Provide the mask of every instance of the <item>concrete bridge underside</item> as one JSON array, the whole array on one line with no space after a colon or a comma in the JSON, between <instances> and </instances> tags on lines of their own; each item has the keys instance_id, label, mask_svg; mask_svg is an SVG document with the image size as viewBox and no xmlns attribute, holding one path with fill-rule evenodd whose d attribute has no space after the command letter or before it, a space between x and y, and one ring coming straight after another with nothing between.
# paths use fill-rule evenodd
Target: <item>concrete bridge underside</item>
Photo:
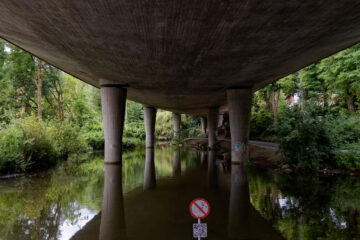
<instances>
[{"instance_id":1,"label":"concrete bridge underside","mask_svg":"<svg viewBox=\"0 0 360 240\"><path fill-rule=\"evenodd\" d=\"M92 85L99 87L100 80L126 86L128 90L128 98L147 105L177 112L204 114L211 106L224 106L226 102L226 89L231 88L248 87L255 90L313 62L352 45L360 40L360 2L352 0L224 0L159 0L155 1L137 0L76 0L1 0L0 5L0 36L46 61Z\"/></svg>"}]
</instances>

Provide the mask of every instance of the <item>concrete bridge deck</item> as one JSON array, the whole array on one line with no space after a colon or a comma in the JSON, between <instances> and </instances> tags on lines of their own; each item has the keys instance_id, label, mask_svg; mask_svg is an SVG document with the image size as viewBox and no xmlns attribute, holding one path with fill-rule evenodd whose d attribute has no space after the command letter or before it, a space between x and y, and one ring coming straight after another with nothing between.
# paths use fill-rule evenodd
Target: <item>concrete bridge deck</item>
<instances>
[{"instance_id":1,"label":"concrete bridge deck","mask_svg":"<svg viewBox=\"0 0 360 240\"><path fill-rule=\"evenodd\" d=\"M156 1L134 0L94 0L90 1L82 0L1 0L0 5L0 36L46 61L92 85L99 87L101 81L127 86L129 99L148 105L178 112L203 114L209 106L226 106L226 89L231 88L248 87L255 90L311 63L352 45L360 40L360 2L352 0L249 0L210 0L206 1L192 0L160 0Z\"/></svg>"}]
</instances>

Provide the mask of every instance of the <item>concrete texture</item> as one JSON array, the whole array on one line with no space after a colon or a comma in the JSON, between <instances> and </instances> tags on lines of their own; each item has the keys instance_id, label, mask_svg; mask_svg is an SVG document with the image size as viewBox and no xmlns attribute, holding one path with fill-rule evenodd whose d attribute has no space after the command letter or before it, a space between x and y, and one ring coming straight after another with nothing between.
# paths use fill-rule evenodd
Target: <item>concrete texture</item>
<instances>
[{"instance_id":1,"label":"concrete texture","mask_svg":"<svg viewBox=\"0 0 360 240\"><path fill-rule=\"evenodd\" d=\"M173 113L172 115L173 121L173 136L176 137L179 133L181 126L181 115L177 113Z\"/></svg>"},{"instance_id":2,"label":"concrete texture","mask_svg":"<svg viewBox=\"0 0 360 240\"><path fill-rule=\"evenodd\" d=\"M112 164L117 163L121 164L122 158L122 141L124 121L127 90L119 86L113 86L111 87L102 85L101 90L101 97L102 111L104 131L105 147L105 163L108 163Z\"/></svg>"},{"instance_id":3,"label":"concrete texture","mask_svg":"<svg viewBox=\"0 0 360 240\"><path fill-rule=\"evenodd\" d=\"M249 147L250 121L251 117L252 95L252 89L248 88L241 89L231 89L227 90L228 105L229 111L230 128L231 136L231 158L233 163L239 163L248 160L249 156Z\"/></svg>"},{"instance_id":4,"label":"concrete texture","mask_svg":"<svg viewBox=\"0 0 360 240\"><path fill-rule=\"evenodd\" d=\"M229 0L225 1L215 0L202 1L196 0L160 0L156 1L134 0L94 0L90 1L80 0L1 0L0 5L0 36L67 72L95 86L99 86L99 80L104 79L128 86L128 99L152 106L178 112L205 114L208 107L226 105L225 89L237 87L251 87L255 90L311 63L352 45L360 40L360 2L352 0L259 0L247 1Z\"/></svg>"},{"instance_id":5,"label":"concrete texture","mask_svg":"<svg viewBox=\"0 0 360 240\"><path fill-rule=\"evenodd\" d=\"M216 134L218 118L219 109L217 107L213 107L208 109L207 119L208 127L208 145L209 149L213 149L216 144Z\"/></svg>"},{"instance_id":6,"label":"concrete texture","mask_svg":"<svg viewBox=\"0 0 360 240\"><path fill-rule=\"evenodd\" d=\"M156 115L157 109L156 109L152 107L144 107L144 121L145 125L146 141L146 148L154 148L155 144L155 133Z\"/></svg>"}]
</instances>

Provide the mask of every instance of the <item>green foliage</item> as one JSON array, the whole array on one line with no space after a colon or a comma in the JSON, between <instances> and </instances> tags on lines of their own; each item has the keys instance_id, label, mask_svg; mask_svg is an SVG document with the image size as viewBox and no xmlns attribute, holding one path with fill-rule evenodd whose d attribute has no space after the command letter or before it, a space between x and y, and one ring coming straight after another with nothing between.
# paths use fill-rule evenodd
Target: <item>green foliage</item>
<instances>
[{"instance_id":1,"label":"green foliage","mask_svg":"<svg viewBox=\"0 0 360 240\"><path fill-rule=\"evenodd\" d=\"M28 143L23 140L25 139L24 132L20 127L20 123L14 123L9 126L6 130L0 131L0 173L13 172L23 172L30 167L31 163L28 158L27 160L24 155L25 149L25 145Z\"/></svg>"},{"instance_id":2,"label":"green foliage","mask_svg":"<svg viewBox=\"0 0 360 240\"><path fill-rule=\"evenodd\" d=\"M305 170L317 169L322 165L327 164L330 157L330 153L332 148L330 139L323 120L320 116L317 116L318 112L314 109L311 108L306 111L301 111L297 106L291 109L287 109L279 119L277 126L278 133L281 137L280 150L283 154L285 163L294 164L298 169Z\"/></svg>"},{"instance_id":3,"label":"green foliage","mask_svg":"<svg viewBox=\"0 0 360 240\"><path fill-rule=\"evenodd\" d=\"M172 139L173 133L173 128L172 113L167 111L158 111L156 117L156 123L155 134L157 139L163 141L167 141Z\"/></svg>"},{"instance_id":4,"label":"green foliage","mask_svg":"<svg viewBox=\"0 0 360 240\"><path fill-rule=\"evenodd\" d=\"M337 152L334 157L334 161L337 167L345 169L355 170L359 170L360 168L360 151L342 150L344 151Z\"/></svg>"},{"instance_id":5,"label":"green foliage","mask_svg":"<svg viewBox=\"0 0 360 240\"><path fill-rule=\"evenodd\" d=\"M60 158L66 158L72 154L78 154L87 150L87 144L84 138L79 133L79 128L74 126L69 122L65 123L53 122L48 122L47 124L33 116L27 117L27 118L15 120L5 129L0 132L0 172L5 173L10 172L24 172L47 168L56 164Z\"/></svg>"},{"instance_id":6,"label":"green foliage","mask_svg":"<svg viewBox=\"0 0 360 240\"><path fill-rule=\"evenodd\" d=\"M81 133L86 142L90 145L89 146L93 148L93 150L103 150L104 148L104 135L103 128L101 122L87 122L81 129Z\"/></svg>"},{"instance_id":7,"label":"green foliage","mask_svg":"<svg viewBox=\"0 0 360 240\"><path fill-rule=\"evenodd\" d=\"M87 147L87 143L84 137L81 135L79 127L67 121L68 122L50 122L49 131L49 136L52 140L58 157L67 157L71 154L79 154L84 152L88 150Z\"/></svg>"},{"instance_id":8,"label":"green foliage","mask_svg":"<svg viewBox=\"0 0 360 240\"><path fill-rule=\"evenodd\" d=\"M266 132L270 125L271 126L273 124L273 120L271 112L262 108L258 109L260 110L254 111L253 112L251 118L251 130L250 130L252 138L253 137L258 137L266 135Z\"/></svg>"}]
</instances>

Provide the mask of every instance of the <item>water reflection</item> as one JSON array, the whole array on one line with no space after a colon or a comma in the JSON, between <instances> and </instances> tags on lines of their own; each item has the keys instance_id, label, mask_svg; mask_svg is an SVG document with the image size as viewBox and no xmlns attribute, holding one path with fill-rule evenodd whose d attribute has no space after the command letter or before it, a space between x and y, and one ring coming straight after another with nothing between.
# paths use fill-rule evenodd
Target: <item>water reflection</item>
<instances>
[{"instance_id":1,"label":"water reflection","mask_svg":"<svg viewBox=\"0 0 360 240\"><path fill-rule=\"evenodd\" d=\"M147 190L156 188L156 173L155 169L154 152L154 148L146 148L145 164L144 173L144 190Z\"/></svg>"},{"instance_id":2,"label":"water reflection","mask_svg":"<svg viewBox=\"0 0 360 240\"><path fill-rule=\"evenodd\" d=\"M100 240L111 240L126 239L126 228L124 210L124 203L122 183L122 168L121 164L105 164L104 187L104 191L102 208L100 230Z\"/></svg>"},{"instance_id":3,"label":"water reflection","mask_svg":"<svg viewBox=\"0 0 360 240\"><path fill-rule=\"evenodd\" d=\"M216 162L216 152L214 151L208 151L208 158L207 162L208 166L208 177L209 185L211 189L216 189L218 185L217 167Z\"/></svg>"},{"instance_id":4,"label":"water reflection","mask_svg":"<svg viewBox=\"0 0 360 240\"><path fill-rule=\"evenodd\" d=\"M132 151L124 154L122 177L118 166L105 166L106 182L104 182L104 166L102 158L97 158L79 165L69 164L39 176L0 181L0 239L71 239L99 239L100 233L103 239L110 239L118 233L117 239L191 239L191 227L195 220L190 217L187 208L189 201L195 197L201 196L207 198L212 203L212 212L206 220L209 230L209 239L243 239L250 236L254 239L279 239L278 231L286 239L306 240L321 239L360 239L360 179L355 177L323 176L307 176L283 174L277 172L248 169L246 179L242 169L235 165L231 166L220 160L222 155L217 156L207 152L199 153L193 151L177 150L170 148L157 148L153 154L153 158L157 188L153 191L143 191L146 163L145 151ZM102 218L97 214L101 209L102 201L103 207ZM202 160L207 167L200 167ZM176 174L181 168L181 176Z\"/></svg>"},{"instance_id":5,"label":"water reflection","mask_svg":"<svg viewBox=\"0 0 360 240\"><path fill-rule=\"evenodd\" d=\"M231 167L230 200L229 203L229 222L228 229L230 238L234 238L238 235L245 235L247 237L245 233L249 230L249 226L250 210L251 207L249 189L247 175L245 168L242 164L233 164Z\"/></svg>"},{"instance_id":6,"label":"water reflection","mask_svg":"<svg viewBox=\"0 0 360 240\"><path fill-rule=\"evenodd\" d=\"M173 151L173 156L172 160L173 168L173 176L176 177L181 176L181 167L180 152L180 148L175 148Z\"/></svg>"}]
</instances>

